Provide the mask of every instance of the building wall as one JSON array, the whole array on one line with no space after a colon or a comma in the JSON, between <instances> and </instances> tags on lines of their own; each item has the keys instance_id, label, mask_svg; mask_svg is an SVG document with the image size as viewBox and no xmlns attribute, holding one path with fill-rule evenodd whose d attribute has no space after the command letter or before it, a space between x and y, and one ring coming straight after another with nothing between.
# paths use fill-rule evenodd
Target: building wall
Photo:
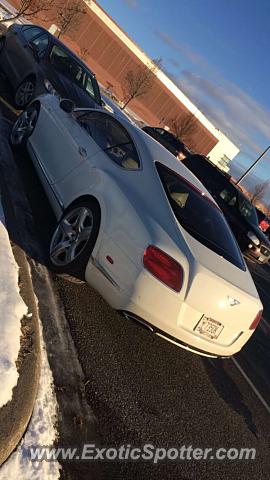
<instances>
[{"instance_id":1,"label":"building wall","mask_svg":"<svg viewBox=\"0 0 270 480\"><path fill-rule=\"evenodd\" d=\"M221 131L218 131L218 143L214 147L208 154L209 159L214 163L220 168L225 171L229 171L230 164L230 160L231 160L240 152L239 148L232 143Z\"/></svg>"}]
</instances>

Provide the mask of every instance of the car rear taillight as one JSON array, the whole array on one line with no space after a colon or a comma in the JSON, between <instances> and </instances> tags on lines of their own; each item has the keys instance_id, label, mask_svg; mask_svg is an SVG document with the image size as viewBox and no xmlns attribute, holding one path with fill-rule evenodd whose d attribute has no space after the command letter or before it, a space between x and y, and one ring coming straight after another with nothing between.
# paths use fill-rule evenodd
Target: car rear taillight
<instances>
[{"instance_id":1,"label":"car rear taillight","mask_svg":"<svg viewBox=\"0 0 270 480\"><path fill-rule=\"evenodd\" d=\"M255 330L258 325L262 317L263 311L264 310L260 310L257 314L255 318L249 328L251 330Z\"/></svg>"},{"instance_id":2,"label":"car rear taillight","mask_svg":"<svg viewBox=\"0 0 270 480\"><path fill-rule=\"evenodd\" d=\"M174 259L158 248L150 244L146 249L144 253L143 260L144 267L154 276L163 283L177 292L181 290L183 282L183 269Z\"/></svg>"}]
</instances>

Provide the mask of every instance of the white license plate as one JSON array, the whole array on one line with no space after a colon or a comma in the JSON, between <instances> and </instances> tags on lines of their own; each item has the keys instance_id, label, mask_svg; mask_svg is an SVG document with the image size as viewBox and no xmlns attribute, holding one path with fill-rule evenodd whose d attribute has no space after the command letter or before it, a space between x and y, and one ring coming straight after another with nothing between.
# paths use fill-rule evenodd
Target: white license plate
<instances>
[{"instance_id":1,"label":"white license plate","mask_svg":"<svg viewBox=\"0 0 270 480\"><path fill-rule=\"evenodd\" d=\"M209 338L213 339L217 339L224 327L221 323L213 319L207 317L203 316L195 328L194 331Z\"/></svg>"},{"instance_id":2,"label":"white license plate","mask_svg":"<svg viewBox=\"0 0 270 480\"><path fill-rule=\"evenodd\" d=\"M266 257L263 255L262 255L258 257L258 260L262 262L265 261Z\"/></svg>"}]
</instances>

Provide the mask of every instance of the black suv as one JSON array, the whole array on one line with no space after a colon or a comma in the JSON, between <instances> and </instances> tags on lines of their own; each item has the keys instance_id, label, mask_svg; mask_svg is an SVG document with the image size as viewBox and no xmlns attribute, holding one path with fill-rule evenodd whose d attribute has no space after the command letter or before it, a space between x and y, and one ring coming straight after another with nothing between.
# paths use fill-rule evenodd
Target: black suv
<instances>
[{"instance_id":1,"label":"black suv","mask_svg":"<svg viewBox=\"0 0 270 480\"><path fill-rule=\"evenodd\" d=\"M191 152L185 144L178 139L173 134L162 128L149 126L145 126L141 129L143 130L160 143L168 150L180 160L184 159L186 156L191 154Z\"/></svg>"},{"instance_id":2,"label":"black suv","mask_svg":"<svg viewBox=\"0 0 270 480\"><path fill-rule=\"evenodd\" d=\"M59 94L59 96L73 100L77 107L87 107L94 108L102 105L99 87L95 76L84 63L61 42L52 35L45 29L34 25L24 25L12 24L0 39L0 68L8 79L15 92L15 106L22 109L36 96L43 93Z\"/></svg>"},{"instance_id":3,"label":"black suv","mask_svg":"<svg viewBox=\"0 0 270 480\"><path fill-rule=\"evenodd\" d=\"M251 203L238 187L231 182L228 176L224 174L204 157L200 155L192 155L183 159L183 164L197 176L211 194L223 212L234 234L243 253L247 256L255 260L259 263L267 263L270 258L270 242L259 227L258 219L255 207Z\"/></svg>"}]
</instances>

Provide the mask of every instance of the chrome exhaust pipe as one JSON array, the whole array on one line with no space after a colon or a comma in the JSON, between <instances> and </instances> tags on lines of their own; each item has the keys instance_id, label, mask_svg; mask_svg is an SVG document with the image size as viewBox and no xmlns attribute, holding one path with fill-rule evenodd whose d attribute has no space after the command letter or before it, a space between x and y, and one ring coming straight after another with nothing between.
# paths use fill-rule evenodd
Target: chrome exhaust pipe
<instances>
[{"instance_id":1,"label":"chrome exhaust pipe","mask_svg":"<svg viewBox=\"0 0 270 480\"><path fill-rule=\"evenodd\" d=\"M153 333L154 333L154 328L145 321L139 317L134 314L130 312L122 311L122 313L126 319L134 321L137 323L141 324L140 325Z\"/></svg>"}]
</instances>

